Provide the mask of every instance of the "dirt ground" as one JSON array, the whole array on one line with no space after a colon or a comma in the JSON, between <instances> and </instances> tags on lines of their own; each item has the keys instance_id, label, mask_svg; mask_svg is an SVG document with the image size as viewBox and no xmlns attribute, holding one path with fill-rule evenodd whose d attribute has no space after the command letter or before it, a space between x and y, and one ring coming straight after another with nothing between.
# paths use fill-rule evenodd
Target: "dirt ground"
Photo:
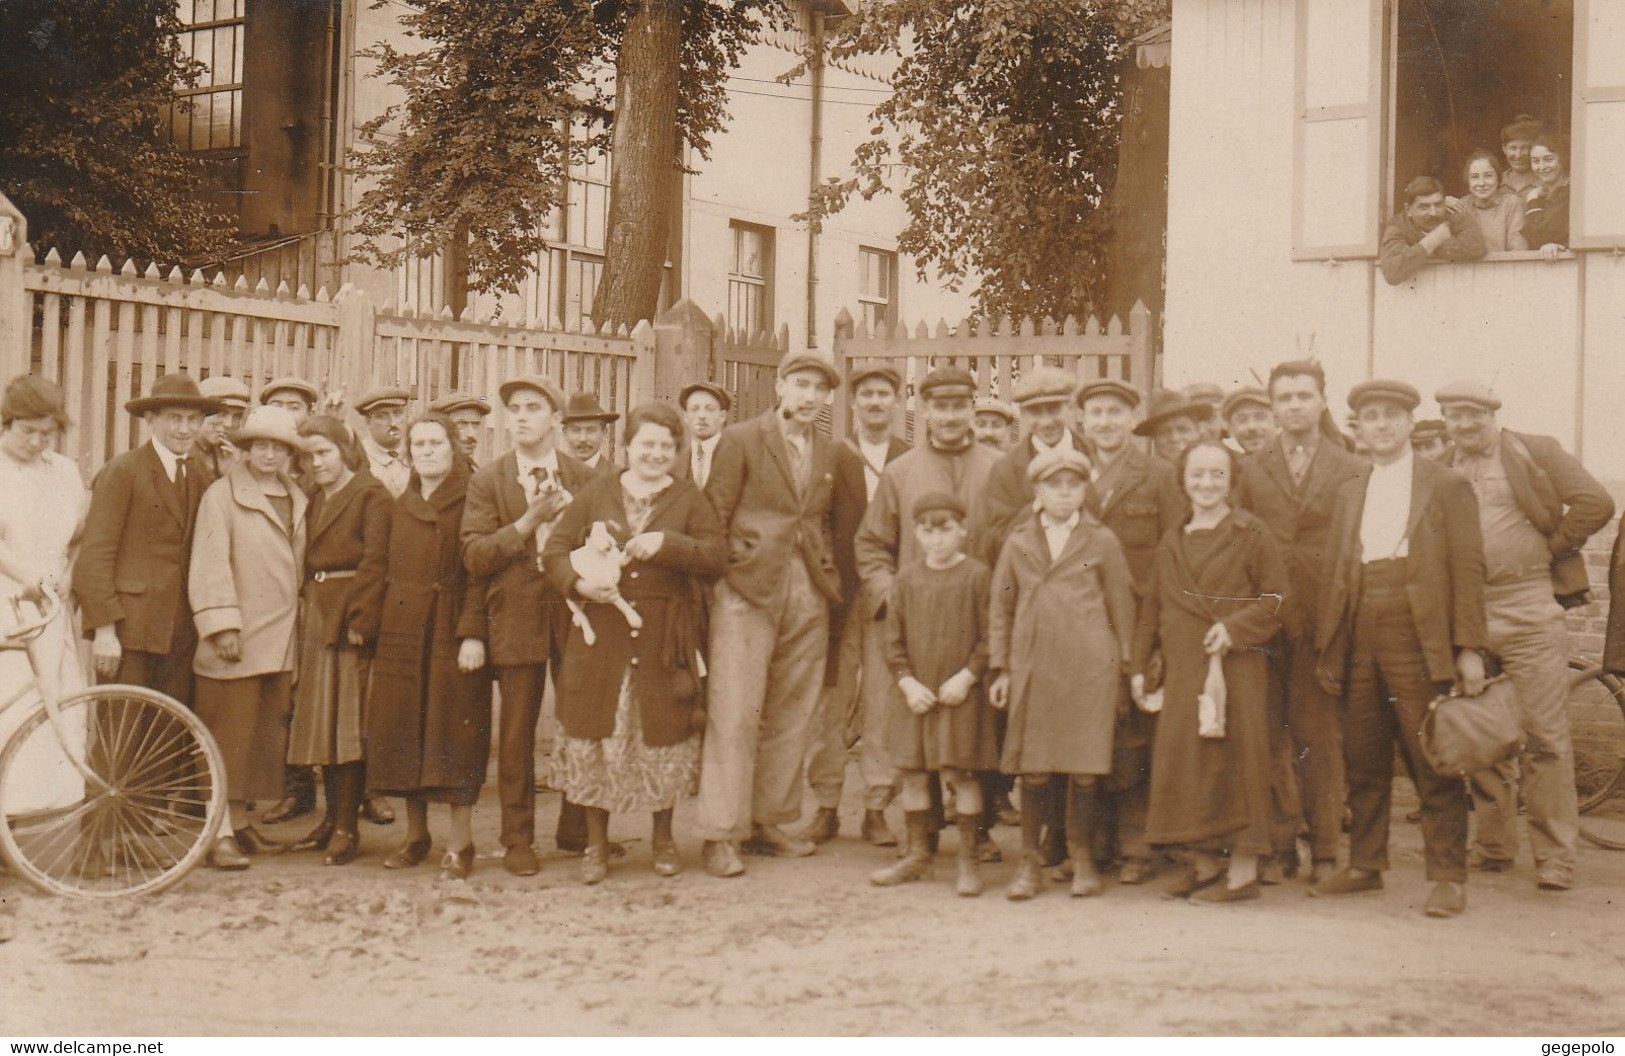
<instances>
[{"instance_id":1,"label":"dirt ground","mask_svg":"<svg viewBox=\"0 0 1625 1056\"><path fill-rule=\"evenodd\" d=\"M0 897L18 902L18 938L0 947L0 1035L645 1034L1399 1034L1583 1036L1625 1031L1625 854L1582 847L1575 891L1537 893L1526 856L1513 874L1472 877L1468 915L1453 921L1426 920L1418 829L1395 818L1393 866L1385 893L1331 902L1306 899L1301 881L1267 890L1261 902L1221 908L1167 902L1153 889L1110 886L1104 898L1074 901L1053 884L1036 902L1011 904L1001 894L1013 865L988 866L989 892L976 901L952 895L950 857L929 882L881 891L865 879L889 854L856 841L857 804L843 814L849 831L814 857L796 861L749 859L747 876L721 882L702 873L683 805L678 827L689 870L674 880L652 874L644 819L617 819L630 853L596 889L578 883L575 860L553 853L538 877L518 879L483 859L470 883L440 883L431 863L405 874L385 873L379 859L399 840L399 827L366 829L363 859L346 868L323 868L314 854L263 860L238 875L200 869L174 890L146 900L97 905L38 897L0 876ZM477 837L495 847L495 804L481 804ZM540 831L550 833L557 796L545 796ZM1003 827L997 840L1011 851L1018 833ZM299 823L274 833L287 840L302 830Z\"/></svg>"}]
</instances>

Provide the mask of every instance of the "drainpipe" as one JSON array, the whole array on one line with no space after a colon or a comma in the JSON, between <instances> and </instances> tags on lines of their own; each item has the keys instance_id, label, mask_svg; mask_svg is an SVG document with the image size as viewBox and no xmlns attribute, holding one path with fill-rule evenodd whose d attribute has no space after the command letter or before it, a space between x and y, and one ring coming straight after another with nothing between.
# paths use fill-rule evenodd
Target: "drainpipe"
<instances>
[{"instance_id":1,"label":"drainpipe","mask_svg":"<svg viewBox=\"0 0 1625 1056\"><path fill-rule=\"evenodd\" d=\"M312 280L312 290L329 284L323 281L321 262L321 245L324 232L330 242L335 236L333 188L334 184L334 167L338 161L335 145L335 123L333 117L334 95L334 81L338 74L337 34L335 8L341 0L329 0L326 6L323 51L325 66L322 72L322 89L320 115L320 149L323 155L318 162L319 182L317 206L317 235L313 249L314 274ZM332 255L337 258L336 248Z\"/></svg>"},{"instance_id":2,"label":"drainpipe","mask_svg":"<svg viewBox=\"0 0 1625 1056\"><path fill-rule=\"evenodd\" d=\"M814 10L810 15L810 24L808 65L811 97L809 155L809 208L813 205L822 180L821 165L825 47L825 15ZM818 269L819 223L815 220L808 229L806 309L806 346L810 349L818 348Z\"/></svg>"}]
</instances>

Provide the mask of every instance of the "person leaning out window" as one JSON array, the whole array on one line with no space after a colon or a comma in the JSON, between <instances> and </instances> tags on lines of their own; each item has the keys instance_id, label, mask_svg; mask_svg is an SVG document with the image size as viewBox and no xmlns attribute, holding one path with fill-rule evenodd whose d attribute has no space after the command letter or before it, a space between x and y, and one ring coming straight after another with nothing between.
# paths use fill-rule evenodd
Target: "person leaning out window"
<instances>
[{"instance_id":1,"label":"person leaning out window","mask_svg":"<svg viewBox=\"0 0 1625 1056\"><path fill-rule=\"evenodd\" d=\"M1464 201L1471 207L1470 211L1481 231L1487 252L1523 251L1530 248L1524 234L1525 208L1523 198L1504 184L1495 155L1480 148L1470 155L1464 170L1464 179L1468 193Z\"/></svg>"},{"instance_id":2,"label":"person leaning out window","mask_svg":"<svg viewBox=\"0 0 1625 1056\"><path fill-rule=\"evenodd\" d=\"M1530 152L1530 162L1538 183L1529 195L1526 207L1525 235L1530 246L1538 249L1546 260L1553 261L1569 247L1569 221L1570 180L1568 169L1568 145L1564 138L1554 133L1542 132L1532 141Z\"/></svg>"}]
</instances>

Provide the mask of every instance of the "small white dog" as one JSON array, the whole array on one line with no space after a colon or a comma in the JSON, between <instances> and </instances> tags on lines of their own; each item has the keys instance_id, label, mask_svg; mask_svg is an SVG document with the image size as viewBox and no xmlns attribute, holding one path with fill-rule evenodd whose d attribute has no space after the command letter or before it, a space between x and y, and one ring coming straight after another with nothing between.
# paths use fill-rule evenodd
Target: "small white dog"
<instances>
[{"instance_id":1,"label":"small white dog","mask_svg":"<svg viewBox=\"0 0 1625 1056\"><path fill-rule=\"evenodd\" d=\"M630 560L622 547L618 546L605 521L595 521L590 530L585 544L571 552L570 559L571 565L582 584L589 589L618 588L622 567ZM580 602L572 597L565 599L572 614L572 622L581 629L584 641L590 646L596 643L596 634ZM642 628L642 616L619 593L617 589L612 603L622 614L631 628Z\"/></svg>"}]
</instances>

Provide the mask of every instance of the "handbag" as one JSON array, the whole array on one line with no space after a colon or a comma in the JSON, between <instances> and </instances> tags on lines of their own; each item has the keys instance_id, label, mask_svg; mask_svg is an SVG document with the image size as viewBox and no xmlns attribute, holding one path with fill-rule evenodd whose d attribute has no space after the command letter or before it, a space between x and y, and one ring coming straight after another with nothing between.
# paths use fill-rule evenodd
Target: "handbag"
<instances>
[{"instance_id":1,"label":"handbag","mask_svg":"<svg viewBox=\"0 0 1625 1056\"><path fill-rule=\"evenodd\" d=\"M1488 681L1478 696L1461 696L1454 691L1431 700L1419 733L1421 749L1429 764L1439 773L1451 776L1466 776L1492 767L1521 748L1524 736L1515 689L1509 677L1502 675Z\"/></svg>"}]
</instances>

